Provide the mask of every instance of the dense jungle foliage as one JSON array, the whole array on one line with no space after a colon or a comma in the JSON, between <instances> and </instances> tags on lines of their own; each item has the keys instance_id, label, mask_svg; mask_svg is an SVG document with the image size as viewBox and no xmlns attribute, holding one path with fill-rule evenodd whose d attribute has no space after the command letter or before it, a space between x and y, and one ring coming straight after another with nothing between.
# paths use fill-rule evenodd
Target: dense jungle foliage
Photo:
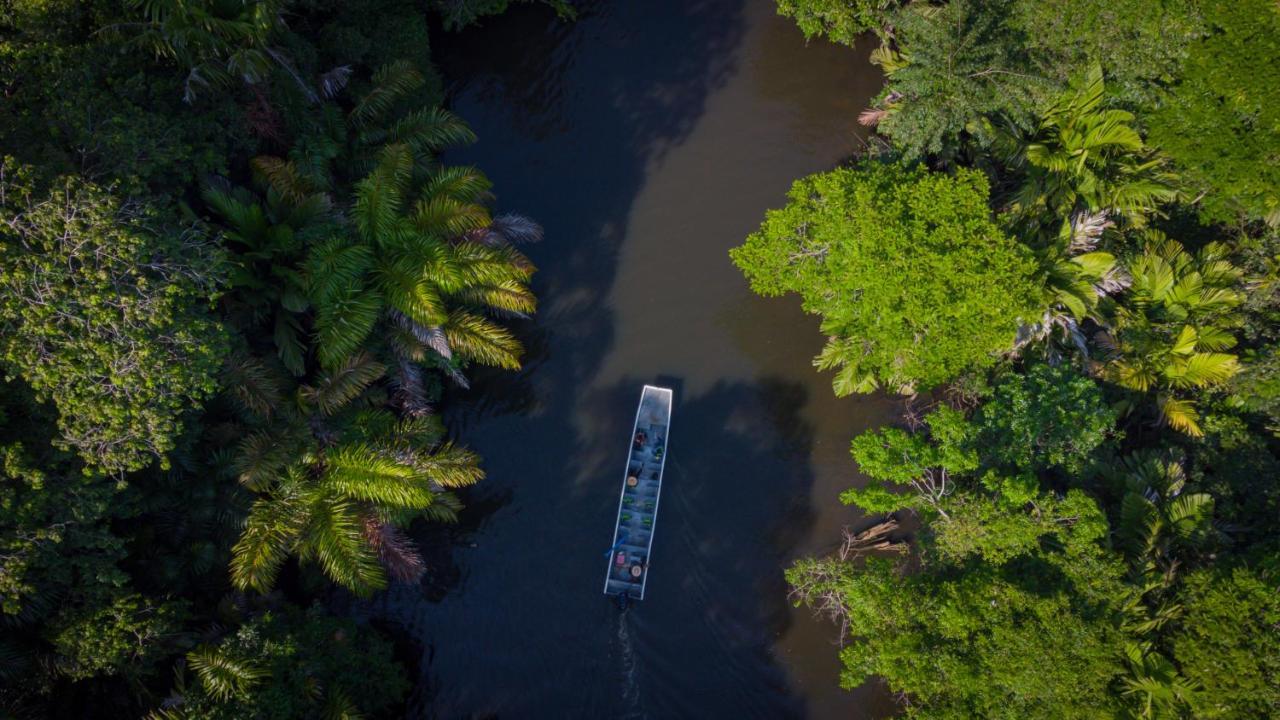
<instances>
[{"instance_id":1,"label":"dense jungle foliage","mask_svg":"<svg viewBox=\"0 0 1280 720\"><path fill-rule=\"evenodd\" d=\"M534 313L533 265L520 249L543 234L529 217L495 213L491 185L481 170L442 163L442 151L476 140L464 121L442 106L444 81L432 63L431 39L504 11L512 0L8 0L0 3L0 675L0 718L341 718L402 716L414 672L388 633L331 611L333 598L364 597L427 572L409 527L457 520L460 489L484 480L481 458L450 437L439 416L445 387L465 386L477 366L518 369L523 353L513 323ZM786 574L796 598L837 621L846 687L878 679L895 693L906 716L924 718L1265 718L1280 714L1280 4L1262 0L777 0L807 36L872 46L886 86L858 121L875 131L855 162L805 178L731 257L761 295L798 294L828 340L814 364L832 374L835 394L902 393L904 422L853 437L850 452L867 481L840 496L872 525L909 513L920 528L910 536L850 532L837 554L798 561ZM542 0L557 15L573 16L568 0Z\"/></svg>"},{"instance_id":2,"label":"dense jungle foliage","mask_svg":"<svg viewBox=\"0 0 1280 720\"><path fill-rule=\"evenodd\" d=\"M1280 716L1280 484L1277 480L1277 254L1280 250L1280 96L1280 6L1270 0L1112 0L778 1L779 13L795 18L804 33L845 44L874 43L873 59L886 73L885 88L858 120L876 131L854 165L798 180L785 207L775 211L731 256L760 294L799 293L829 339L815 365L833 370L836 394L889 389L907 394L905 423L855 437L851 450L867 482L841 496L875 523L910 512L921 524L913 539L850 531L837 554L798 561L787 573L795 598L838 621L846 688L880 677L897 696L905 716L924 718L1259 718Z\"/></svg>"},{"instance_id":3,"label":"dense jungle foliage","mask_svg":"<svg viewBox=\"0 0 1280 720\"><path fill-rule=\"evenodd\" d=\"M439 151L475 139L465 122L442 107L442 81L431 62L429 26L457 29L504 9L509 1L314 0L13 0L0 6L0 359L4 369L0 403L0 717L342 718L396 716L409 689L408 672L379 630L326 612L334 583L357 596L422 576L425 562L405 531L414 521L450 522L461 507L454 490L483 479L478 456L447 439L436 408L445 383L465 384L474 365L518 368L522 351L508 324L536 309L528 283L535 269L516 246L540 238L541 228L523 216L490 214L490 184L478 169L441 164Z\"/></svg>"}]
</instances>

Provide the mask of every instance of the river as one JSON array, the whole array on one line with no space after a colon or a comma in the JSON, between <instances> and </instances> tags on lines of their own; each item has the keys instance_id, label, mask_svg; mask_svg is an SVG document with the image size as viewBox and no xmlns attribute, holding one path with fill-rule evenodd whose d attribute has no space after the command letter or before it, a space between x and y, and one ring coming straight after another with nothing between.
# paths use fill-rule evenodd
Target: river
<instances>
[{"instance_id":1,"label":"river","mask_svg":"<svg viewBox=\"0 0 1280 720\"><path fill-rule=\"evenodd\" d=\"M534 285L541 304L536 320L520 328L530 353L521 373L479 373L473 390L450 397L450 430L484 457L488 478L472 491L445 568L432 571L437 592L401 585L375 599L366 609L424 648L411 706L414 717L870 718L891 715L894 706L881 687L839 690L834 628L789 603L782 570L797 556L828 551L857 513L837 503L838 492L859 480L847 450L850 437L892 419L896 406L882 397L837 399L811 362L823 342L815 318L803 314L796 300L754 297L726 255L784 198L792 179L835 166L856 151L864 136L855 119L883 82L865 52L804 39L792 21L776 16L772 0L619 1L589 5L575 23L557 23L545 7L521 5L455 37L439 37L433 52L450 81L450 105L474 127L481 141L445 159L480 166L495 183L497 211L525 213L544 224L547 239L527 252L540 268ZM601 592L633 414L642 383L673 385L677 395L646 599L623 614Z\"/></svg>"}]
</instances>

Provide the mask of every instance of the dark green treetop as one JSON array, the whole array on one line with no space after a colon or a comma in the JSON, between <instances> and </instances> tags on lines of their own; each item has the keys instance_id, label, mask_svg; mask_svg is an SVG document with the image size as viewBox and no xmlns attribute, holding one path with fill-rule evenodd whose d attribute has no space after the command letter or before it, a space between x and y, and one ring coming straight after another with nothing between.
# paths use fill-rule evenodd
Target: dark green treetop
<instances>
[{"instance_id":1,"label":"dark green treetop","mask_svg":"<svg viewBox=\"0 0 1280 720\"><path fill-rule=\"evenodd\" d=\"M1268 0L1205 3L1204 10L1210 33L1192 45L1178 83L1170 90L1161 108L1150 117L1150 140L1173 157L1196 190L1205 194L1199 203L1206 220L1231 221L1241 215L1265 219L1273 225L1280 224L1280 20L1280 7Z\"/></svg>"}]
</instances>

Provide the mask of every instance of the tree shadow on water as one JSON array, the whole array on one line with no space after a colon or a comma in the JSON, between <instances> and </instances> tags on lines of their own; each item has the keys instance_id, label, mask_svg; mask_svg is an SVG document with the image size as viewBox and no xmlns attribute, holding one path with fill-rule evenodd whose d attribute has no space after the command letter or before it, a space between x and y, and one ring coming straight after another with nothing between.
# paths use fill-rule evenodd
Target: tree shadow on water
<instances>
[{"instance_id":1,"label":"tree shadow on water","mask_svg":"<svg viewBox=\"0 0 1280 720\"><path fill-rule=\"evenodd\" d=\"M581 19L568 24L555 21L545 6L517 6L482 27L436 43L436 52L446 76L457 81L450 96L453 108L473 126L481 140L474 146L448 153L446 162L476 164L493 179L499 212L523 212L543 223L547 240L526 250L540 269L533 284L541 303L535 324L521 336L548 349L536 358L537 373L531 380L538 397L529 405L550 418L566 417L574 388L593 377L614 339L614 318L607 305L632 207L653 165L665 150L684 140L703 113L707 97L735 72L735 51L745 31L742 0L667 1L634 3L587 2L580 5ZM488 387L478 383L469 398L488 394ZM529 335L545 333L543 341Z\"/></svg>"},{"instance_id":2,"label":"tree shadow on water","mask_svg":"<svg viewBox=\"0 0 1280 720\"><path fill-rule=\"evenodd\" d=\"M601 593L630 428L643 375L593 388L600 366L615 341L614 316L608 304L631 211L655 162L686 138L703 113L707 98L732 75L745 29L744 0L588 3L578 23L556 24L541 6L520 6L454 38L438 38L434 48L451 88L452 107L474 127L481 142L447 156L450 164L476 164L495 182L498 212L523 212L543 223L547 240L526 250L541 269L533 283L541 303L536 319L517 328L529 351L522 373L475 372L472 391L448 391L445 404L454 436L483 455L488 478L464 494L468 507L440 572L452 589L441 597L421 587L396 588L363 605L361 612L394 624L425 650L410 706L413 717L793 717L805 712L771 653L772 641L788 622L783 564L814 516L807 502L814 475L807 463L813 434L800 413L808 400L804 388L784 381L722 382L691 398L679 391L653 553L649 597L623 616Z\"/></svg>"}]
</instances>

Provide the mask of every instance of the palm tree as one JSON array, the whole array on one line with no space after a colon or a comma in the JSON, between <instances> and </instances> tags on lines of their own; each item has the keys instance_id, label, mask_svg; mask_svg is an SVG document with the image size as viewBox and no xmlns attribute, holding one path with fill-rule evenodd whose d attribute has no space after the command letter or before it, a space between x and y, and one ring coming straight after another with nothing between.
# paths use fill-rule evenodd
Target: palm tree
<instances>
[{"instance_id":1,"label":"palm tree","mask_svg":"<svg viewBox=\"0 0 1280 720\"><path fill-rule=\"evenodd\" d=\"M1021 328L1015 350L1056 337L1087 358L1088 351L1081 325L1087 320L1100 321L1097 311L1103 297L1123 290L1129 280L1113 254L1099 248L1104 235L1119 223L1140 228L1160 203L1176 198L1175 177L1164 169L1164 160L1145 145L1132 125L1132 114L1101 108L1105 88L1100 68L1095 65L1043 113L1039 126L1029 137L985 119L972 127L1012 169L1023 171L1025 179L1010 200L1006 218L1015 232L1037 251L1046 285L1046 309L1041 319ZM1051 362L1060 358L1062 351L1052 343L1044 345Z\"/></svg>"},{"instance_id":2,"label":"palm tree","mask_svg":"<svg viewBox=\"0 0 1280 720\"><path fill-rule=\"evenodd\" d=\"M425 78L411 62L397 61L380 68L372 77L373 87L345 113L335 104L324 104L298 121L312 123L288 152L288 157L261 156L255 160L255 168L266 175L277 189L288 194L301 195L309 191L306 186L334 191L367 176L377 164L382 149L389 145L401 145L409 149L414 159L414 179L419 182L436 163L436 157L442 149L474 143L476 136L462 119L442 107L424 107L405 111L401 108L414 100L414 96L425 84Z\"/></svg>"},{"instance_id":3,"label":"palm tree","mask_svg":"<svg viewBox=\"0 0 1280 720\"><path fill-rule=\"evenodd\" d=\"M377 405L380 399L375 383L384 377L385 367L367 354L358 354L313 384L298 386L290 403L282 403L268 428L248 435L240 442L236 466L241 483L260 494L251 509L241 536L233 549L232 580L239 589L269 590L287 557L317 563L333 581L363 596L386 586L388 569L398 580L411 581L420 577L424 567L421 557L398 528L416 517L453 521L460 505L450 490L475 483L483 477L476 454L443 441L443 429L437 417L421 416L402 420ZM247 406L260 407L273 403L269 397Z\"/></svg>"},{"instance_id":4,"label":"palm tree","mask_svg":"<svg viewBox=\"0 0 1280 720\"><path fill-rule=\"evenodd\" d=\"M294 182L290 191L281 191L266 173L258 172L265 189L263 197L220 181L209 184L201 194L205 202L221 220L231 259L229 291L222 300L233 323L250 337L265 329L273 339L278 357L293 374L300 376L305 373L305 314L309 307L304 278L298 270L308 245L334 230L330 199L302 181Z\"/></svg>"},{"instance_id":5,"label":"palm tree","mask_svg":"<svg viewBox=\"0 0 1280 720\"><path fill-rule=\"evenodd\" d=\"M1118 545L1129 558L1134 591L1125 601L1123 628L1141 639L1126 643L1125 653L1130 675L1121 678L1121 693L1139 699L1138 718L1178 717L1195 688L1157 648L1158 633L1182 614L1173 591L1180 551L1190 550L1212 532L1213 497L1207 493L1185 493L1187 479L1182 460L1172 452L1141 451L1124 458L1118 468L1107 473L1109 480L1123 493L1115 533Z\"/></svg>"},{"instance_id":6,"label":"palm tree","mask_svg":"<svg viewBox=\"0 0 1280 720\"><path fill-rule=\"evenodd\" d=\"M265 678L269 676L267 669L250 660L235 657L221 646L203 644L189 652L186 657L188 664L195 673L205 691L213 698L224 702L247 694Z\"/></svg>"},{"instance_id":7,"label":"palm tree","mask_svg":"<svg viewBox=\"0 0 1280 720\"><path fill-rule=\"evenodd\" d=\"M1146 571L1171 572L1174 550L1179 546L1195 543L1211 531L1210 522L1214 505L1212 496L1206 493L1185 493L1187 478L1183 464L1177 456L1169 452L1139 451L1123 459L1118 473L1112 473L1113 479L1123 490L1116 536L1118 545Z\"/></svg>"},{"instance_id":8,"label":"palm tree","mask_svg":"<svg viewBox=\"0 0 1280 720\"><path fill-rule=\"evenodd\" d=\"M365 346L375 327L381 325L398 365L428 361L465 384L455 365L461 360L512 369L519 367L520 343L491 316L525 316L535 309L535 300L527 285L535 267L513 245L540 237L538 226L517 216L491 218L483 203L490 185L481 173L471 168L436 168L414 193L409 186L414 166L411 147L395 143L384 148L378 166L357 185L352 217L353 232L318 244L308 260L306 273L312 302L316 310L315 325L318 354L321 364L330 367Z\"/></svg>"},{"instance_id":9,"label":"palm tree","mask_svg":"<svg viewBox=\"0 0 1280 720\"><path fill-rule=\"evenodd\" d=\"M1130 675L1120 678L1121 694L1137 698L1139 705L1133 717L1149 720L1168 718L1185 717L1190 699L1198 689L1196 685L1180 674L1176 666L1149 642L1127 642L1124 649Z\"/></svg>"},{"instance_id":10,"label":"palm tree","mask_svg":"<svg viewBox=\"0 0 1280 720\"><path fill-rule=\"evenodd\" d=\"M541 239L541 227L519 215L490 216L488 208L490 181L472 167L441 167L434 158L442 148L472 141L475 136L459 118L438 107L398 113L400 107L424 81L409 62L387 65L374 75L374 87L342 118L322 117L323 128L291 151L289 158L259 157L254 169L278 196L294 203L310 202L320 191L335 191L344 180L337 171L342 167L360 167L363 174L354 181L347 223L311 244L303 270L308 305L312 308L318 359L329 368L364 348L387 353L400 391L401 409L421 413L422 363L439 370L466 386L458 366L471 362L518 369L521 345L494 317L526 317L537 305L527 285L535 267L515 246ZM379 342L369 343L377 326Z\"/></svg>"},{"instance_id":11,"label":"palm tree","mask_svg":"<svg viewBox=\"0 0 1280 720\"><path fill-rule=\"evenodd\" d=\"M1045 310L1040 320L1021 325L1015 343L1015 353L1031 344L1043 344L1050 363L1059 361L1063 353L1056 344L1048 341L1057 338L1065 345L1078 351L1083 358L1088 356L1087 342L1081 327L1086 320L1099 320L1097 312L1102 298L1128 287L1129 278L1113 254L1097 249L1102 234L1114 225L1106 212L1078 211L1063 223L1056 240L1037 253L1045 283Z\"/></svg>"},{"instance_id":12,"label":"palm tree","mask_svg":"<svg viewBox=\"0 0 1280 720\"><path fill-rule=\"evenodd\" d=\"M1176 176L1165 169L1165 160L1145 144L1131 124L1135 116L1125 111L1102 108L1105 89L1101 67L1095 64L1063 95L1045 111L1035 135L1023 141L1011 143L1006 140L997 146L1016 148L1010 158L1012 166L1026 169L1026 180L1014 198L1013 209L1033 227L1043 217L1066 218L1080 211L1104 211L1140 227L1160 204L1177 198Z\"/></svg>"},{"instance_id":13,"label":"palm tree","mask_svg":"<svg viewBox=\"0 0 1280 720\"><path fill-rule=\"evenodd\" d=\"M1228 313L1243 300L1235 287L1242 273L1226 260L1226 247L1216 243L1207 244L1194 258L1175 241L1157 238L1129 268L1132 283L1122 303L1108 297L1103 303L1103 313L1109 326L1094 337L1105 353L1098 372L1105 379L1127 389L1145 393L1153 390L1161 422L1189 435L1201 436L1195 402L1179 394L1188 390L1201 390L1221 386L1240 369L1236 356L1225 352L1236 342L1230 330L1236 322Z\"/></svg>"}]
</instances>

